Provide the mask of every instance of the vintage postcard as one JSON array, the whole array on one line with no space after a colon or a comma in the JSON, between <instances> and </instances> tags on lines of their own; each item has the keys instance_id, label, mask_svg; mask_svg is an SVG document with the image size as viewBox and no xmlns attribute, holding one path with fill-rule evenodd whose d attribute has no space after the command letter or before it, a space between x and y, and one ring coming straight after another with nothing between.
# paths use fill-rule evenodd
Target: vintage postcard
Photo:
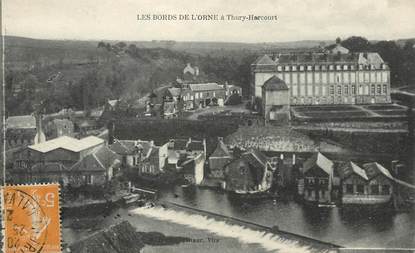
<instances>
[{"instance_id":1,"label":"vintage postcard","mask_svg":"<svg viewBox=\"0 0 415 253\"><path fill-rule=\"evenodd\" d=\"M228 252L415 252L415 0L294 0L198 1L184 0L1 0L2 55L1 124L2 246L3 252L104 252L206 252Z\"/></svg>"}]
</instances>

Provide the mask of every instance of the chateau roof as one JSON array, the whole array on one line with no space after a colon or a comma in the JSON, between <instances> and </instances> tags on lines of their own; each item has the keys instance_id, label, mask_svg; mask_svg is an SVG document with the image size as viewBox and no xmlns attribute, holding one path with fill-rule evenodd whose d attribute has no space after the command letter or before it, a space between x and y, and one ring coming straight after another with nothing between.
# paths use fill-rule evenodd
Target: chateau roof
<instances>
[{"instance_id":1,"label":"chateau roof","mask_svg":"<svg viewBox=\"0 0 415 253\"><path fill-rule=\"evenodd\" d=\"M266 90L270 91L287 90L288 90L288 88L285 82L276 76L275 75L270 78L263 84L263 88Z\"/></svg>"},{"instance_id":2,"label":"chateau roof","mask_svg":"<svg viewBox=\"0 0 415 253\"><path fill-rule=\"evenodd\" d=\"M29 146L29 148L38 151L42 153L46 153L56 149L61 148L71 151L75 152L79 152L81 151L98 145L104 143L104 140L100 138L94 136L90 136L79 140L71 137L65 136L61 136L63 137L56 138L48 141L33 145Z\"/></svg>"},{"instance_id":3,"label":"chateau roof","mask_svg":"<svg viewBox=\"0 0 415 253\"><path fill-rule=\"evenodd\" d=\"M271 59L267 54L259 58L252 64L255 68L264 69L274 69L278 65L288 65L311 64L311 65L318 64L353 64L372 65L379 68L384 62L378 53L374 52L346 53L336 54L338 53L313 53L289 53L279 54L275 61Z\"/></svg>"},{"instance_id":4,"label":"chateau roof","mask_svg":"<svg viewBox=\"0 0 415 253\"><path fill-rule=\"evenodd\" d=\"M333 44L326 47L326 49L330 51L332 53L338 53L345 54L349 53L349 49L348 49L344 47L340 44L336 44L338 43L334 44Z\"/></svg>"}]
</instances>

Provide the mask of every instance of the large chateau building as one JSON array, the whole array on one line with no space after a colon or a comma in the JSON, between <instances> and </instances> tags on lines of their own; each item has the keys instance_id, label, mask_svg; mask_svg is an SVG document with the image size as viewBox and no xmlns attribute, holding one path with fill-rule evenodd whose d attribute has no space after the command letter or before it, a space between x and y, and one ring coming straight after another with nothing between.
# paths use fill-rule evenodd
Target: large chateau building
<instances>
[{"instance_id":1,"label":"large chateau building","mask_svg":"<svg viewBox=\"0 0 415 253\"><path fill-rule=\"evenodd\" d=\"M388 66L383 60L378 53L371 52L365 53L350 53L349 50L337 44L328 50L317 53L300 53L280 54L272 56L266 55L259 57L251 66L252 75L251 86L251 94L256 97L262 98L262 87L265 82L275 76L284 81L289 89L290 103L292 105L342 104L356 104L387 103L391 103L390 92L390 71Z\"/></svg>"}]
</instances>

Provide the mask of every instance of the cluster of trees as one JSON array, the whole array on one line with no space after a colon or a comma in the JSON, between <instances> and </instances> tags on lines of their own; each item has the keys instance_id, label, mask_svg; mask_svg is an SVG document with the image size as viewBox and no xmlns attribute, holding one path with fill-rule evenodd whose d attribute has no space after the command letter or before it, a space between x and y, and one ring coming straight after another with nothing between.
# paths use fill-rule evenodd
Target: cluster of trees
<instances>
[{"instance_id":1,"label":"cluster of trees","mask_svg":"<svg viewBox=\"0 0 415 253\"><path fill-rule=\"evenodd\" d=\"M132 101L146 94L163 85L171 84L178 77L182 77L184 66L188 63L198 66L200 70L199 80L240 85L247 95L251 76L250 65L258 55L258 51L240 50L194 54L162 48L141 48L133 44L119 42L112 44L105 42L99 42L94 50L89 50L83 62L86 66L79 67L77 63L68 63L64 61L37 68L23 69L6 69L6 105L9 115L31 114L36 108L41 103L46 113L56 112L63 108L81 109L92 108L102 105L108 99L114 99L123 98L128 101ZM378 52L389 65L391 70L391 82L393 86L415 85L415 55L414 40L407 40L403 46L394 41L381 41L371 42L364 38L354 36L341 41L341 44L354 52L370 51ZM65 77L65 71L75 72L74 76L80 77L67 79L59 83L47 83L48 76L61 71Z\"/></svg>"}]
</instances>

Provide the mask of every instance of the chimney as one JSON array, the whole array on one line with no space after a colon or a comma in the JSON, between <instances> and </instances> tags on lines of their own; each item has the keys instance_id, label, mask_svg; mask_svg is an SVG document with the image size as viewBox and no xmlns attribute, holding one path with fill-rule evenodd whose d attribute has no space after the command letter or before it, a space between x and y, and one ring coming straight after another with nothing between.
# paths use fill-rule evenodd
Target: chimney
<instances>
[{"instance_id":1,"label":"chimney","mask_svg":"<svg viewBox=\"0 0 415 253\"><path fill-rule=\"evenodd\" d=\"M203 141L204 153L204 159L206 159L207 153L206 143L206 139L204 137Z\"/></svg>"},{"instance_id":2,"label":"chimney","mask_svg":"<svg viewBox=\"0 0 415 253\"><path fill-rule=\"evenodd\" d=\"M36 133L34 143L37 144L41 143L46 141L46 138L44 133L42 129L42 116L40 112L36 112L35 114L36 126Z\"/></svg>"},{"instance_id":3,"label":"chimney","mask_svg":"<svg viewBox=\"0 0 415 253\"><path fill-rule=\"evenodd\" d=\"M392 161L391 162L391 170L393 174L393 176L397 176L398 174L398 170L397 172L398 166L399 161L398 160L394 160Z\"/></svg>"},{"instance_id":4,"label":"chimney","mask_svg":"<svg viewBox=\"0 0 415 253\"><path fill-rule=\"evenodd\" d=\"M108 132L108 144L110 145L114 143L114 133L115 125L113 121L109 121L111 122L108 122L107 126Z\"/></svg>"}]
</instances>

